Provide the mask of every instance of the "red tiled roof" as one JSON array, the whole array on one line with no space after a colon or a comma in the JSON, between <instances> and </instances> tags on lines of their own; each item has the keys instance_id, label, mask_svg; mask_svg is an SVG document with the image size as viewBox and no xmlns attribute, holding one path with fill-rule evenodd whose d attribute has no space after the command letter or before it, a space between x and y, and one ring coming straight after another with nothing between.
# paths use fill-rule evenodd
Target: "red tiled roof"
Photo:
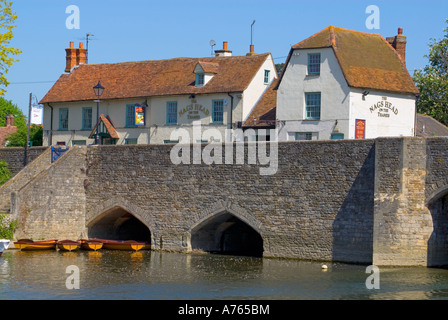
<instances>
[{"instance_id":1,"label":"red tiled roof","mask_svg":"<svg viewBox=\"0 0 448 320\"><path fill-rule=\"evenodd\" d=\"M199 61L198 63L201 67L205 73L214 73L216 74L219 68L219 64L217 63L209 62Z\"/></svg>"},{"instance_id":2,"label":"red tiled roof","mask_svg":"<svg viewBox=\"0 0 448 320\"><path fill-rule=\"evenodd\" d=\"M416 94L419 92L414 83L407 70L401 61L395 49L379 34L365 33L331 26L300 42L293 46L289 55L288 62L294 49L333 48L334 52L347 82L350 87L383 91Z\"/></svg>"},{"instance_id":3,"label":"red tiled roof","mask_svg":"<svg viewBox=\"0 0 448 320\"><path fill-rule=\"evenodd\" d=\"M255 127L273 126L275 125L276 117L277 92L275 89L278 83L278 79L276 78L267 89L250 114L243 125L245 127Z\"/></svg>"},{"instance_id":4,"label":"red tiled roof","mask_svg":"<svg viewBox=\"0 0 448 320\"><path fill-rule=\"evenodd\" d=\"M147 97L155 96L197 94L236 92L241 92L246 89L257 72L270 54L266 53L255 56L212 57L206 58L180 58L152 61L131 62L111 64L101 64L81 65L68 74L63 74L44 97L40 103L44 103L78 101L95 100L96 98L92 87L100 80L105 89L101 100ZM216 70L216 74L204 87L195 87L195 76L193 72L198 61Z\"/></svg>"},{"instance_id":5,"label":"red tiled roof","mask_svg":"<svg viewBox=\"0 0 448 320\"><path fill-rule=\"evenodd\" d=\"M118 133L116 131L114 127L109 120L104 114L101 114L100 117L99 122L101 123L102 121L104 125L111 138L115 139L119 139ZM89 138L94 138L96 131L96 123L93 129Z\"/></svg>"}]
</instances>

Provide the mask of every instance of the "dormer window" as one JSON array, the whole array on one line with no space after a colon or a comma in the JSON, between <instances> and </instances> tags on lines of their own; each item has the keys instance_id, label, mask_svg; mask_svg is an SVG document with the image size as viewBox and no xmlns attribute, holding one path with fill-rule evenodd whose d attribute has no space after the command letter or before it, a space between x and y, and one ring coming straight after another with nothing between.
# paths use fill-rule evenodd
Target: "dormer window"
<instances>
[{"instance_id":1,"label":"dormer window","mask_svg":"<svg viewBox=\"0 0 448 320\"><path fill-rule=\"evenodd\" d=\"M204 73L197 73L196 76L196 80L195 85L198 86L202 86L204 85L205 75Z\"/></svg>"},{"instance_id":2,"label":"dormer window","mask_svg":"<svg viewBox=\"0 0 448 320\"><path fill-rule=\"evenodd\" d=\"M219 64L210 62L199 61L196 65L194 70L195 76L195 86L197 87L201 87L206 85L216 74L218 70L219 66Z\"/></svg>"}]
</instances>

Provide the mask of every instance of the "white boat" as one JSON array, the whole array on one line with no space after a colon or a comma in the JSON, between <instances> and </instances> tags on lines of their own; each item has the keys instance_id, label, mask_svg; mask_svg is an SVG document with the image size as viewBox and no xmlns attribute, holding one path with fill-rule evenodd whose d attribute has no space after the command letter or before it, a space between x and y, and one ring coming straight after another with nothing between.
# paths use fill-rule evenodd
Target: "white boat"
<instances>
[{"instance_id":1,"label":"white boat","mask_svg":"<svg viewBox=\"0 0 448 320\"><path fill-rule=\"evenodd\" d=\"M4 250L8 249L10 244L10 240L2 239L0 239L0 256L1 256Z\"/></svg>"}]
</instances>

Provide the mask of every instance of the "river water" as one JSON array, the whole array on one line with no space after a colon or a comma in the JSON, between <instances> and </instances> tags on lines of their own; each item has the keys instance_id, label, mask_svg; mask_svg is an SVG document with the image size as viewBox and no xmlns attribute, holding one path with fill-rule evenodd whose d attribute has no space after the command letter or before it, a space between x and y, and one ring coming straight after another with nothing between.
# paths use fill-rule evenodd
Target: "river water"
<instances>
[{"instance_id":1,"label":"river water","mask_svg":"<svg viewBox=\"0 0 448 320\"><path fill-rule=\"evenodd\" d=\"M79 251L75 252L48 251L32 252L23 252L16 250L7 250L0 258L0 300L40 299L95 300L141 299L158 300L230 300L250 299L255 300L358 300L377 299L381 300L434 299L448 299L448 270L422 267L390 268L381 267L376 274L366 273L366 266L337 263L326 263L328 267L327 271L322 270L322 263L304 261L201 254L163 253L152 251L131 252L102 250L98 252ZM379 284L379 289L367 289L366 281L370 275L378 275L374 283Z\"/></svg>"}]
</instances>

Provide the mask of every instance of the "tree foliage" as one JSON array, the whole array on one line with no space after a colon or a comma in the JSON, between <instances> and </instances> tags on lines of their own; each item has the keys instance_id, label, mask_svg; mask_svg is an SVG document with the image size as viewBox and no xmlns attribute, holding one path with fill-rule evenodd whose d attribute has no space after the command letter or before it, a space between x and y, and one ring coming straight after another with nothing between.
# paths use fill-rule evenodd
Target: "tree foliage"
<instances>
[{"instance_id":1,"label":"tree foliage","mask_svg":"<svg viewBox=\"0 0 448 320\"><path fill-rule=\"evenodd\" d=\"M26 145L27 131L26 119L22 112L13 102L2 97L0 97L0 127L4 127L5 125L7 115L13 115L15 119L14 125L17 127L17 132L7 137L6 145L9 147L23 147Z\"/></svg>"},{"instance_id":2,"label":"tree foliage","mask_svg":"<svg viewBox=\"0 0 448 320\"><path fill-rule=\"evenodd\" d=\"M420 113L426 114L436 119L446 125L448 125L448 26L444 31L445 33L444 38L438 41L436 39L432 39L429 45L429 54L424 56L429 59L429 64L422 69L415 71L413 78L416 85L420 91L420 97L417 106L417 111Z\"/></svg>"},{"instance_id":3,"label":"tree foliage","mask_svg":"<svg viewBox=\"0 0 448 320\"><path fill-rule=\"evenodd\" d=\"M12 1L4 0L0 0L0 97L6 93L6 88L9 84L6 75L14 62L19 60L12 57L21 53L22 52L18 49L9 45L14 36L13 30L16 25L14 24L17 17L16 13L12 9Z\"/></svg>"},{"instance_id":4,"label":"tree foliage","mask_svg":"<svg viewBox=\"0 0 448 320\"><path fill-rule=\"evenodd\" d=\"M0 186L6 182L6 181L10 179L11 175L11 174L7 167L8 165L5 161L1 161L0 159Z\"/></svg>"}]
</instances>

